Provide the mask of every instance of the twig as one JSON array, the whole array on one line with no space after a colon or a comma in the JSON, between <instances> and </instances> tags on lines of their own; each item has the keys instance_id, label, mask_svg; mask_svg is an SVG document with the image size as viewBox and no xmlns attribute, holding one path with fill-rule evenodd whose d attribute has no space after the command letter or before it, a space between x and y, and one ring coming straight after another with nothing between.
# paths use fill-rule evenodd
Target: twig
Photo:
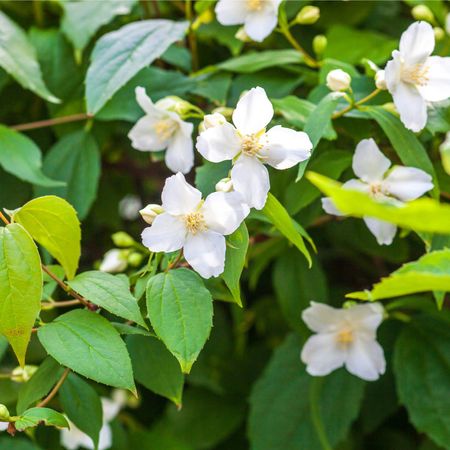
<instances>
[{"instance_id":1,"label":"twig","mask_svg":"<svg viewBox=\"0 0 450 450\"><path fill-rule=\"evenodd\" d=\"M93 117L91 114L85 113L79 113L81 114L76 114L57 118L39 121L21 124L10 126L10 128L18 131L22 131L53 126L68 123L90 119Z\"/></svg>"},{"instance_id":2,"label":"twig","mask_svg":"<svg viewBox=\"0 0 450 450\"><path fill-rule=\"evenodd\" d=\"M198 70L199 66L198 50L196 37L192 25L193 21L192 0L186 0L185 5L185 12L186 18L190 24L188 32L188 39L192 57L192 71L195 72Z\"/></svg>"},{"instance_id":3,"label":"twig","mask_svg":"<svg viewBox=\"0 0 450 450\"><path fill-rule=\"evenodd\" d=\"M342 116L348 112L356 108L357 108L368 101L373 98L381 92L381 89L375 89L375 90L365 97L358 101L349 105L345 108L333 114L332 119L334 119L338 118Z\"/></svg>"},{"instance_id":4,"label":"twig","mask_svg":"<svg viewBox=\"0 0 450 450\"><path fill-rule=\"evenodd\" d=\"M319 63L306 51L294 37L290 31L288 26L283 25L279 28L281 32L295 49L303 55L306 64L311 67L315 68L319 67Z\"/></svg>"},{"instance_id":5,"label":"twig","mask_svg":"<svg viewBox=\"0 0 450 450\"><path fill-rule=\"evenodd\" d=\"M60 378L56 384L47 396L36 405L36 407L43 407L47 405L56 395L66 379L71 369L67 368L66 368Z\"/></svg>"}]
</instances>

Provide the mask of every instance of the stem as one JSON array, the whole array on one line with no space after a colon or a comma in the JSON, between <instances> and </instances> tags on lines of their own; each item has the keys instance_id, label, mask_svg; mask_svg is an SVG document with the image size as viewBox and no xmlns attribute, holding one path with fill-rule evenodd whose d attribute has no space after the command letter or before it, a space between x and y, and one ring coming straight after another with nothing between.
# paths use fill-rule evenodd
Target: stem
<instances>
[{"instance_id":1,"label":"stem","mask_svg":"<svg viewBox=\"0 0 450 450\"><path fill-rule=\"evenodd\" d=\"M32 3L33 9L33 13L35 18L36 24L37 22L38 27L43 27L44 23L44 16L42 6L42 1L40 0L33 0Z\"/></svg>"},{"instance_id":2,"label":"stem","mask_svg":"<svg viewBox=\"0 0 450 450\"><path fill-rule=\"evenodd\" d=\"M56 395L69 374L70 370L69 368L66 368L60 378L56 384L47 396L40 402L35 406L37 407L43 407L47 405Z\"/></svg>"},{"instance_id":3,"label":"stem","mask_svg":"<svg viewBox=\"0 0 450 450\"><path fill-rule=\"evenodd\" d=\"M305 62L309 67L315 68L319 67L319 63L311 56L308 53L293 36L289 29L289 27L283 24L280 28L281 32L296 50L298 51L304 56Z\"/></svg>"},{"instance_id":4,"label":"stem","mask_svg":"<svg viewBox=\"0 0 450 450\"><path fill-rule=\"evenodd\" d=\"M34 129L47 127L84 120L94 117L90 114L86 113L80 113L76 114L57 118L39 121L10 126L10 128L19 131L29 130Z\"/></svg>"},{"instance_id":5,"label":"stem","mask_svg":"<svg viewBox=\"0 0 450 450\"><path fill-rule=\"evenodd\" d=\"M151 17L151 14L149 6L149 0L139 0L139 4L140 3L144 13L144 17L148 19L149 18Z\"/></svg>"},{"instance_id":6,"label":"stem","mask_svg":"<svg viewBox=\"0 0 450 450\"><path fill-rule=\"evenodd\" d=\"M319 440L323 449L324 450L332 450L332 447L329 442L325 432L320 414L319 405L319 399L320 391L322 386L323 380L322 378L313 378L311 382L309 392L309 396L311 412L311 419L315 428L316 433Z\"/></svg>"},{"instance_id":7,"label":"stem","mask_svg":"<svg viewBox=\"0 0 450 450\"><path fill-rule=\"evenodd\" d=\"M0 210L0 219L7 225L11 224L10 223L10 222L4 215Z\"/></svg>"},{"instance_id":8,"label":"stem","mask_svg":"<svg viewBox=\"0 0 450 450\"><path fill-rule=\"evenodd\" d=\"M181 260L183 256L183 254L182 250L181 250L178 255L176 259L170 264L168 266L166 270L166 272L167 272L172 269L177 267L177 266Z\"/></svg>"},{"instance_id":9,"label":"stem","mask_svg":"<svg viewBox=\"0 0 450 450\"><path fill-rule=\"evenodd\" d=\"M348 112L356 108L357 108L368 101L373 98L381 92L381 89L376 88L373 92L372 92L365 97L358 101L349 105L345 108L344 109L333 114L332 119L334 119L338 118L342 116Z\"/></svg>"},{"instance_id":10,"label":"stem","mask_svg":"<svg viewBox=\"0 0 450 450\"><path fill-rule=\"evenodd\" d=\"M81 301L77 299L73 299L75 300L55 301L50 301L42 302L41 304L42 308L51 309L61 307L68 307L78 305L82 302Z\"/></svg>"},{"instance_id":11,"label":"stem","mask_svg":"<svg viewBox=\"0 0 450 450\"><path fill-rule=\"evenodd\" d=\"M196 37L192 26L193 22L192 0L186 0L185 7L185 12L186 18L190 23L188 34L189 47L191 51L192 57L192 68L193 72L197 72L199 65L198 50Z\"/></svg>"}]
</instances>

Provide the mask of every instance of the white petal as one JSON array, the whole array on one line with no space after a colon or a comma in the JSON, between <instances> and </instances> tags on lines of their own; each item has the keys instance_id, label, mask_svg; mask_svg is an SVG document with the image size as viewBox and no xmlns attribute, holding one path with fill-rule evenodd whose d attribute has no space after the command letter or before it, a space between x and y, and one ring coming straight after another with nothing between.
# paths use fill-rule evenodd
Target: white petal
<instances>
[{"instance_id":1,"label":"white petal","mask_svg":"<svg viewBox=\"0 0 450 450\"><path fill-rule=\"evenodd\" d=\"M178 250L184 246L186 235L186 228L181 218L172 216L167 213L162 213L155 218L152 225L144 229L142 236L142 244L154 252L170 252Z\"/></svg>"},{"instance_id":2,"label":"white petal","mask_svg":"<svg viewBox=\"0 0 450 450\"><path fill-rule=\"evenodd\" d=\"M395 236L397 228L395 225L378 219L366 217L363 219L370 231L375 237L379 245L390 245L392 242Z\"/></svg>"},{"instance_id":3,"label":"white petal","mask_svg":"<svg viewBox=\"0 0 450 450\"><path fill-rule=\"evenodd\" d=\"M185 177L180 173L167 178L161 195L162 201L162 206L165 211L173 215L187 214L196 210L201 200L202 196L201 192L186 182Z\"/></svg>"},{"instance_id":4,"label":"white petal","mask_svg":"<svg viewBox=\"0 0 450 450\"><path fill-rule=\"evenodd\" d=\"M262 42L273 31L277 24L278 19L277 10L273 10L265 8L259 11L250 12L247 16L245 22L244 28L247 35L253 40L257 42Z\"/></svg>"},{"instance_id":5,"label":"white petal","mask_svg":"<svg viewBox=\"0 0 450 450\"><path fill-rule=\"evenodd\" d=\"M155 105L150 98L146 93L145 88L141 87L136 87L135 91L136 97L137 102L144 112L155 119L159 119L165 117L165 112L155 106Z\"/></svg>"},{"instance_id":6,"label":"white petal","mask_svg":"<svg viewBox=\"0 0 450 450\"><path fill-rule=\"evenodd\" d=\"M65 428L61 430L61 443L66 449L71 450L75 450L81 447L91 450L95 448L92 439L78 428L69 420L70 429Z\"/></svg>"},{"instance_id":7,"label":"white petal","mask_svg":"<svg viewBox=\"0 0 450 450\"><path fill-rule=\"evenodd\" d=\"M305 323L312 331L320 333L325 332L332 332L339 329L343 319L342 310L335 308L323 303L311 302L311 306L305 309L302 314L302 319Z\"/></svg>"},{"instance_id":8,"label":"white petal","mask_svg":"<svg viewBox=\"0 0 450 450\"><path fill-rule=\"evenodd\" d=\"M249 213L250 209L244 202L243 197L237 192L214 192L207 197L203 206L202 211L206 224L208 228L223 235L228 235L234 232L240 225L245 218Z\"/></svg>"},{"instance_id":9,"label":"white petal","mask_svg":"<svg viewBox=\"0 0 450 450\"><path fill-rule=\"evenodd\" d=\"M207 160L216 163L227 160L233 159L240 150L241 142L236 130L232 124L228 123L224 123L224 124L209 128L198 136L197 140L196 147L200 154Z\"/></svg>"},{"instance_id":10,"label":"white petal","mask_svg":"<svg viewBox=\"0 0 450 450\"><path fill-rule=\"evenodd\" d=\"M145 151L157 151L166 149L168 144L168 139L161 139L154 129L156 123L156 119L150 116L146 115L139 120L129 132L128 136L131 141L132 147L138 150Z\"/></svg>"},{"instance_id":11,"label":"white petal","mask_svg":"<svg viewBox=\"0 0 450 450\"><path fill-rule=\"evenodd\" d=\"M294 166L300 162L309 158L311 154L312 144L307 134L280 126L275 126L269 130L266 134L268 142L267 146L260 151L260 155L264 158L264 162L279 170L287 169Z\"/></svg>"},{"instance_id":12,"label":"white petal","mask_svg":"<svg viewBox=\"0 0 450 450\"><path fill-rule=\"evenodd\" d=\"M261 209L264 207L270 187L270 181L267 169L256 157L240 156L231 171L231 177L235 191L240 193L249 207L253 207L257 209Z\"/></svg>"},{"instance_id":13,"label":"white petal","mask_svg":"<svg viewBox=\"0 0 450 450\"><path fill-rule=\"evenodd\" d=\"M123 405L108 398L102 397L101 399L103 414L103 421L106 423L111 422L117 415L120 411Z\"/></svg>"},{"instance_id":14,"label":"white petal","mask_svg":"<svg viewBox=\"0 0 450 450\"><path fill-rule=\"evenodd\" d=\"M318 334L310 337L306 342L301 353L301 359L307 366L306 370L310 375L317 376L323 376L327 375L338 368L343 366L346 358L346 353L345 348L338 346L336 336L330 332L326 334Z\"/></svg>"},{"instance_id":15,"label":"white petal","mask_svg":"<svg viewBox=\"0 0 450 450\"><path fill-rule=\"evenodd\" d=\"M100 265L99 270L105 272L111 273L115 273L124 271L127 267L127 259L124 255L123 251L119 249L111 249L105 253L104 257Z\"/></svg>"},{"instance_id":16,"label":"white petal","mask_svg":"<svg viewBox=\"0 0 450 450\"><path fill-rule=\"evenodd\" d=\"M111 428L109 424L104 424L100 430L98 450L106 450L111 448L112 444L112 432Z\"/></svg>"},{"instance_id":17,"label":"white petal","mask_svg":"<svg viewBox=\"0 0 450 450\"><path fill-rule=\"evenodd\" d=\"M373 139L364 139L359 142L356 148L353 158L352 167L355 174L362 180L366 182L374 182L381 181L385 172L387 171L391 164L390 160L384 156Z\"/></svg>"},{"instance_id":18,"label":"white petal","mask_svg":"<svg viewBox=\"0 0 450 450\"><path fill-rule=\"evenodd\" d=\"M321 199L322 205L323 210L328 214L330 215L341 216L345 216L345 214L341 213L336 207L334 203L331 198L327 197L325 197Z\"/></svg>"},{"instance_id":19,"label":"white petal","mask_svg":"<svg viewBox=\"0 0 450 450\"><path fill-rule=\"evenodd\" d=\"M428 58L425 64L429 68L426 75L428 82L423 86L417 86L418 90L425 100L431 102L437 102L445 100L450 97L450 57L445 57L433 56Z\"/></svg>"},{"instance_id":20,"label":"white petal","mask_svg":"<svg viewBox=\"0 0 450 450\"><path fill-rule=\"evenodd\" d=\"M224 269L226 245L224 236L211 230L188 236L184 247L184 255L186 260L192 267L196 271L204 278L216 277L223 273Z\"/></svg>"},{"instance_id":21,"label":"white petal","mask_svg":"<svg viewBox=\"0 0 450 450\"><path fill-rule=\"evenodd\" d=\"M400 118L405 127L415 132L422 130L425 126L427 121L427 108L426 103L415 86L400 81L392 94L393 96L394 103L400 115Z\"/></svg>"},{"instance_id":22,"label":"white petal","mask_svg":"<svg viewBox=\"0 0 450 450\"><path fill-rule=\"evenodd\" d=\"M358 377L368 381L372 381L378 379L385 371L386 364L383 350L376 340L363 336L357 335L355 340L349 347L346 362L346 367L349 372Z\"/></svg>"},{"instance_id":23,"label":"white petal","mask_svg":"<svg viewBox=\"0 0 450 450\"><path fill-rule=\"evenodd\" d=\"M245 1L241 1L219 0L216 6L215 11L218 22L223 25L235 25L244 23L248 11L247 9Z\"/></svg>"},{"instance_id":24,"label":"white petal","mask_svg":"<svg viewBox=\"0 0 450 450\"><path fill-rule=\"evenodd\" d=\"M433 189L432 177L427 173L417 168L399 166L392 169L384 181L383 184L384 189L392 195L402 201L409 201L414 200L422 196L426 192Z\"/></svg>"},{"instance_id":25,"label":"white petal","mask_svg":"<svg viewBox=\"0 0 450 450\"><path fill-rule=\"evenodd\" d=\"M173 136L170 142L169 142L165 156L165 161L168 168L173 172L188 173L192 168L194 164L194 156L192 136L193 124L185 122L183 122L177 132Z\"/></svg>"},{"instance_id":26,"label":"white petal","mask_svg":"<svg viewBox=\"0 0 450 450\"><path fill-rule=\"evenodd\" d=\"M5 431L7 430L9 426L9 422L0 422L0 431Z\"/></svg>"},{"instance_id":27,"label":"white petal","mask_svg":"<svg viewBox=\"0 0 450 450\"><path fill-rule=\"evenodd\" d=\"M421 21L419 22L415 22L409 26L407 30L401 36L399 48L402 58L409 64L415 64L423 62L433 51L435 43L434 31L431 25L426 22Z\"/></svg>"},{"instance_id":28,"label":"white petal","mask_svg":"<svg viewBox=\"0 0 450 450\"><path fill-rule=\"evenodd\" d=\"M392 52L392 59L386 64L385 71L385 80L387 88L391 94L393 94L398 85L401 81L401 77L402 63L400 52L396 50Z\"/></svg>"},{"instance_id":29,"label":"white petal","mask_svg":"<svg viewBox=\"0 0 450 450\"><path fill-rule=\"evenodd\" d=\"M354 330L358 330L368 334L372 334L374 337L374 333L383 320L383 307L378 303L368 303L366 304L359 304L343 310L343 314Z\"/></svg>"},{"instance_id":30,"label":"white petal","mask_svg":"<svg viewBox=\"0 0 450 450\"><path fill-rule=\"evenodd\" d=\"M343 189L354 190L365 193L369 193L370 191L370 185L357 179L351 179L344 183L343 183L342 187Z\"/></svg>"},{"instance_id":31,"label":"white petal","mask_svg":"<svg viewBox=\"0 0 450 450\"><path fill-rule=\"evenodd\" d=\"M233 113L232 119L234 124L240 133L247 135L257 133L266 127L273 117L274 112L272 104L270 102L264 89L260 87L256 87L251 89L244 95L240 99L237 104L236 108Z\"/></svg>"}]
</instances>

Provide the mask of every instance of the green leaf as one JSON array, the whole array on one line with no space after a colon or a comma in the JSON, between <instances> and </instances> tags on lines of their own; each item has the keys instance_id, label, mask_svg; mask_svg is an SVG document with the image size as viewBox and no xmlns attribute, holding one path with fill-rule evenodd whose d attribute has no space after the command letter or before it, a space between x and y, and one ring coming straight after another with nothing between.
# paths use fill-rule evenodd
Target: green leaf
<instances>
[{"instance_id":1,"label":"green leaf","mask_svg":"<svg viewBox=\"0 0 450 450\"><path fill-rule=\"evenodd\" d=\"M87 73L86 82L87 110L93 114L97 113L114 94L119 89L139 71L150 64L155 59L162 55L171 44L183 37L188 27L188 22L176 22L159 19L133 22L124 26L118 30L104 35L97 41L91 57L92 61Z\"/></svg>"},{"instance_id":2,"label":"green leaf","mask_svg":"<svg viewBox=\"0 0 450 450\"><path fill-rule=\"evenodd\" d=\"M204 197L215 191L215 186L219 180L227 177L231 168L231 165L229 161L226 161L218 163L212 163L208 161L204 161L203 165L195 167L195 184L197 188L201 191Z\"/></svg>"},{"instance_id":3,"label":"green leaf","mask_svg":"<svg viewBox=\"0 0 450 450\"><path fill-rule=\"evenodd\" d=\"M297 336L291 335L276 351L261 377L254 386L250 401L249 436L252 450L321 450L327 448L334 448L347 434L352 423L357 417L362 399L365 383L341 369L323 378L314 378L308 375L299 357L301 342Z\"/></svg>"},{"instance_id":4,"label":"green leaf","mask_svg":"<svg viewBox=\"0 0 450 450\"><path fill-rule=\"evenodd\" d=\"M209 336L212 325L213 308L211 294L205 287L200 276L190 270L182 268L156 275L149 280L146 292L148 315L154 330L169 350L177 359L184 373L188 373Z\"/></svg>"},{"instance_id":5,"label":"green leaf","mask_svg":"<svg viewBox=\"0 0 450 450\"><path fill-rule=\"evenodd\" d=\"M400 296L415 293L431 291L439 291L450 292L450 249L446 249L427 253L416 261L405 264L373 286L372 291L354 292L346 296L350 298L365 300L376 300Z\"/></svg>"},{"instance_id":6,"label":"green leaf","mask_svg":"<svg viewBox=\"0 0 450 450\"><path fill-rule=\"evenodd\" d=\"M68 279L72 279L75 275L77 269L81 251L81 231L80 224L74 209L67 201L55 196L44 196L31 200L14 213L14 221L20 223L38 243L42 245L61 265L64 269Z\"/></svg>"},{"instance_id":7,"label":"green leaf","mask_svg":"<svg viewBox=\"0 0 450 450\"><path fill-rule=\"evenodd\" d=\"M40 257L36 246L30 236L20 224L11 224L0 228L0 331L8 340L14 351L21 366L25 365L25 356L33 327L41 307L41 301L43 281Z\"/></svg>"},{"instance_id":8,"label":"green leaf","mask_svg":"<svg viewBox=\"0 0 450 450\"><path fill-rule=\"evenodd\" d=\"M356 217L372 217L387 221L417 232L421 231L435 233L450 234L450 206L446 204L441 204L435 200L428 198L424 198L409 202L400 207L394 205L388 201L376 201L370 195L357 191L341 188L341 184L328 178L313 172L307 172L307 179L321 190L325 194L331 198L336 206L342 213Z\"/></svg>"},{"instance_id":9,"label":"green leaf","mask_svg":"<svg viewBox=\"0 0 450 450\"><path fill-rule=\"evenodd\" d=\"M23 87L32 91L49 102L58 103L61 101L48 90L43 81L40 67L36 57L36 53L34 48L28 40L26 33L4 13L0 11L0 66L18 81Z\"/></svg>"},{"instance_id":10,"label":"green leaf","mask_svg":"<svg viewBox=\"0 0 450 450\"><path fill-rule=\"evenodd\" d=\"M286 49L282 50L270 50L259 52L250 53L230 59L216 66L220 69L238 73L253 73L271 67L277 67L289 64L299 64L303 62L303 57L297 50L291 49Z\"/></svg>"},{"instance_id":11,"label":"green leaf","mask_svg":"<svg viewBox=\"0 0 450 450\"><path fill-rule=\"evenodd\" d=\"M449 377L450 357L450 338L449 317L448 313L440 313L439 315L418 317L406 326L397 341L394 356L394 368L397 390L400 400L407 408L410 420L419 432L424 432L439 445L446 449L450 449L450 403L448 399L448 393L450 389Z\"/></svg>"},{"instance_id":12,"label":"green leaf","mask_svg":"<svg viewBox=\"0 0 450 450\"><path fill-rule=\"evenodd\" d=\"M102 404L99 396L93 387L77 375L70 373L59 390L59 398L62 407L65 413L68 417L77 427L91 438L96 448L98 446L99 438L99 434L103 424L103 417Z\"/></svg>"},{"instance_id":13,"label":"green leaf","mask_svg":"<svg viewBox=\"0 0 450 450\"><path fill-rule=\"evenodd\" d=\"M379 124L390 141L397 154L404 165L418 168L423 170L433 177L434 188L433 192L435 197L439 199L439 186L437 177L432 163L425 149L414 133L406 129L398 118L380 106L364 107L364 111Z\"/></svg>"},{"instance_id":14,"label":"green leaf","mask_svg":"<svg viewBox=\"0 0 450 450\"><path fill-rule=\"evenodd\" d=\"M309 137L313 145L313 150L315 149L324 135L331 125L331 119L337 105L341 98L341 93L331 92L324 97L317 105L313 111L309 115L304 127L304 131ZM296 182L297 182L302 178L309 161L308 159L299 164Z\"/></svg>"},{"instance_id":15,"label":"green leaf","mask_svg":"<svg viewBox=\"0 0 450 450\"><path fill-rule=\"evenodd\" d=\"M93 303L103 308L119 317L132 321L146 328L148 328L141 314L137 301L130 292L128 284L118 277L108 273L97 271L89 271L80 274L68 283L71 288Z\"/></svg>"},{"instance_id":16,"label":"green leaf","mask_svg":"<svg viewBox=\"0 0 450 450\"><path fill-rule=\"evenodd\" d=\"M182 402L182 395L184 382L184 378L177 360L157 338L133 335L127 337L126 341L132 362L135 379L148 389L167 398L180 407Z\"/></svg>"},{"instance_id":17,"label":"green leaf","mask_svg":"<svg viewBox=\"0 0 450 450\"><path fill-rule=\"evenodd\" d=\"M239 228L227 238L227 243L225 263L225 268L222 277L233 296L234 299L237 304L242 307L240 284L240 278L244 267L249 241L248 229L243 221Z\"/></svg>"},{"instance_id":18,"label":"green leaf","mask_svg":"<svg viewBox=\"0 0 450 450\"><path fill-rule=\"evenodd\" d=\"M35 190L37 196L52 194L64 198L75 207L81 220L87 215L92 204L96 197L100 171L101 160L98 146L93 136L83 130L79 130L65 135L51 148L44 158L43 169L44 173L50 177L64 182L65 186L57 188L39 188Z\"/></svg>"},{"instance_id":19,"label":"green leaf","mask_svg":"<svg viewBox=\"0 0 450 450\"><path fill-rule=\"evenodd\" d=\"M119 334L107 320L98 314L85 310L77 309L57 317L54 321L39 328L38 333L39 340L49 354L61 364L84 376L100 383L120 388L128 389L134 393L135 389L132 371L131 362L124 343Z\"/></svg>"},{"instance_id":20,"label":"green leaf","mask_svg":"<svg viewBox=\"0 0 450 450\"><path fill-rule=\"evenodd\" d=\"M295 223L281 203L269 192L266 203L262 211L262 212L268 219L291 243L295 245L298 249L305 257L310 265L312 264L311 257L302 237L295 225Z\"/></svg>"},{"instance_id":21,"label":"green leaf","mask_svg":"<svg viewBox=\"0 0 450 450\"><path fill-rule=\"evenodd\" d=\"M18 414L20 414L26 410L32 403L36 402L48 394L52 388L59 379L62 373L62 368L53 358L47 357L42 363L34 375L25 383L21 387L18 394L17 409Z\"/></svg>"},{"instance_id":22,"label":"green leaf","mask_svg":"<svg viewBox=\"0 0 450 450\"><path fill-rule=\"evenodd\" d=\"M69 428L69 425L65 417L60 413L52 409L46 408L35 407L27 410L14 422L15 426L18 431L22 431L26 429L38 426L42 422L49 426L54 426L60 428Z\"/></svg>"},{"instance_id":23,"label":"green leaf","mask_svg":"<svg viewBox=\"0 0 450 450\"><path fill-rule=\"evenodd\" d=\"M133 6L137 0L116 0L112 3L108 2L93 2L90 0L82 0L75 2L62 2L61 5L64 10L64 15L61 24L61 28L64 33L71 42L76 50L82 51L100 27L107 24L117 15L125 15L130 13Z\"/></svg>"},{"instance_id":24,"label":"green leaf","mask_svg":"<svg viewBox=\"0 0 450 450\"><path fill-rule=\"evenodd\" d=\"M37 185L50 187L63 185L62 182L50 179L41 170L42 164L41 155L41 151L31 139L20 133L4 126L0 124L0 164L5 171L19 178L24 181Z\"/></svg>"}]
</instances>

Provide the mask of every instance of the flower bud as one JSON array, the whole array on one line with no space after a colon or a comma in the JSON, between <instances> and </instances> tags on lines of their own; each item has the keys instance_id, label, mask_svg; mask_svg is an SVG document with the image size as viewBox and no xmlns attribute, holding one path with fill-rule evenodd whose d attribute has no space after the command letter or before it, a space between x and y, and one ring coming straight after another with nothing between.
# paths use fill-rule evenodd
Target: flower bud
<instances>
[{"instance_id":1,"label":"flower bud","mask_svg":"<svg viewBox=\"0 0 450 450\"><path fill-rule=\"evenodd\" d=\"M432 12L429 8L428 6L421 4L412 8L411 13L415 20L421 20L426 21L430 23L432 23L435 21L434 16Z\"/></svg>"},{"instance_id":2,"label":"flower bud","mask_svg":"<svg viewBox=\"0 0 450 450\"><path fill-rule=\"evenodd\" d=\"M445 31L440 27L434 27L433 31L434 31L435 40L438 41L444 39L445 35Z\"/></svg>"},{"instance_id":3,"label":"flower bud","mask_svg":"<svg viewBox=\"0 0 450 450\"><path fill-rule=\"evenodd\" d=\"M137 195L132 194L128 194L121 199L119 203L119 214L123 219L131 221L136 220L138 216L138 212L141 207L142 209L142 203L140 199Z\"/></svg>"},{"instance_id":4,"label":"flower bud","mask_svg":"<svg viewBox=\"0 0 450 450\"><path fill-rule=\"evenodd\" d=\"M144 221L148 223L148 224L152 224L153 220L157 217L156 216L164 212L164 210L161 205L155 204L149 204L144 208L139 211Z\"/></svg>"},{"instance_id":5,"label":"flower bud","mask_svg":"<svg viewBox=\"0 0 450 450\"><path fill-rule=\"evenodd\" d=\"M206 9L199 15L192 25L192 30L196 30L203 24L207 24L213 21L214 17L214 15L211 9Z\"/></svg>"},{"instance_id":6,"label":"flower bud","mask_svg":"<svg viewBox=\"0 0 450 450\"><path fill-rule=\"evenodd\" d=\"M450 175L450 132L447 132L446 138L440 146L439 148L441 156L442 162L443 167L446 172L446 173Z\"/></svg>"},{"instance_id":7,"label":"flower bud","mask_svg":"<svg viewBox=\"0 0 450 450\"><path fill-rule=\"evenodd\" d=\"M399 114L394 104L395 103L389 102L382 105L382 108L394 115L399 116Z\"/></svg>"},{"instance_id":8,"label":"flower bud","mask_svg":"<svg viewBox=\"0 0 450 450\"><path fill-rule=\"evenodd\" d=\"M125 248L133 246L135 243L134 239L127 233L122 231L114 233L111 237L113 242L115 246Z\"/></svg>"},{"instance_id":9,"label":"flower bud","mask_svg":"<svg viewBox=\"0 0 450 450\"><path fill-rule=\"evenodd\" d=\"M213 114L218 113L224 116L227 120L231 120L234 110L233 108L221 106L214 109L212 111Z\"/></svg>"},{"instance_id":10,"label":"flower bud","mask_svg":"<svg viewBox=\"0 0 450 450\"><path fill-rule=\"evenodd\" d=\"M216 191L223 192L229 192L233 190L233 186L232 181L230 178L224 178L220 180L215 186Z\"/></svg>"},{"instance_id":11,"label":"flower bud","mask_svg":"<svg viewBox=\"0 0 450 450\"><path fill-rule=\"evenodd\" d=\"M347 73L340 69L336 69L329 72L326 78L326 83L328 88L333 91L343 91L347 90L350 86L351 80L351 76Z\"/></svg>"},{"instance_id":12,"label":"flower bud","mask_svg":"<svg viewBox=\"0 0 450 450\"><path fill-rule=\"evenodd\" d=\"M199 128L199 132L202 133L208 129L211 128L221 125L227 122L226 118L221 114L217 112L212 114L208 114L204 116L204 120L200 123Z\"/></svg>"},{"instance_id":13,"label":"flower bud","mask_svg":"<svg viewBox=\"0 0 450 450\"><path fill-rule=\"evenodd\" d=\"M143 259L143 255L137 252L132 252L128 257L128 261L129 265L133 267L137 267L141 264Z\"/></svg>"},{"instance_id":14,"label":"flower bud","mask_svg":"<svg viewBox=\"0 0 450 450\"><path fill-rule=\"evenodd\" d=\"M243 26L242 28L239 28L235 35L235 38L245 43L250 42L252 42L252 40L247 34Z\"/></svg>"},{"instance_id":15,"label":"flower bud","mask_svg":"<svg viewBox=\"0 0 450 450\"><path fill-rule=\"evenodd\" d=\"M327 45L327 38L323 35L318 35L316 36L315 36L312 42L312 46L314 51L316 55L321 55L325 52Z\"/></svg>"},{"instance_id":16,"label":"flower bud","mask_svg":"<svg viewBox=\"0 0 450 450\"><path fill-rule=\"evenodd\" d=\"M375 84L378 89L386 90L387 88L385 78L385 72L384 70L380 70L376 72L375 77Z\"/></svg>"},{"instance_id":17,"label":"flower bud","mask_svg":"<svg viewBox=\"0 0 450 450\"><path fill-rule=\"evenodd\" d=\"M22 368L23 367L16 367L12 372L12 374L11 379L16 382L19 383L23 383L28 381L34 374L37 371L38 367L33 365L26 365Z\"/></svg>"},{"instance_id":18,"label":"flower bud","mask_svg":"<svg viewBox=\"0 0 450 450\"><path fill-rule=\"evenodd\" d=\"M296 23L303 25L310 25L316 23L320 16L320 10L319 8L315 6L307 5L302 8L299 12L296 17Z\"/></svg>"},{"instance_id":19,"label":"flower bud","mask_svg":"<svg viewBox=\"0 0 450 450\"><path fill-rule=\"evenodd\" d=\"M124 271L127 267L128 263L127 264L127 259L129 252L128 250L112 249L105 253L104 257L99 267L100 271L111 273L116 273Z\"/></svg>"},{"instance_id":20,"label":"flower bud","mask_svg":"<svg viewBox=\"0 0 450 450\"><path fill-rule=\"evenodd\" d=\"M181 116L189 113L193 109L193 105L186 101L176 96L169 96L155 102L155 106L158 108L165 109L163 110L174 112Z\"/></svg>"},{"instance_id":21,"label":"flower bud","mask_svg":"<svg viewBox=\"0 0 450 450\"><path fill-rule=\"evenodd\" d=\"M0 404L0 421L9 421L10 418L10 414L8 409L4 404Z\"/></svg>"},{"instance_id":22,"label":"flower bud","mask_svg":"<svg viewBox=\"0 0 450 450\"><path fill-rule=\"evenodd\" d=\"M450 35L450 14L449 12L446 16L445 23L445 30L448 35Z\"/></svg>"}]
</instances>

